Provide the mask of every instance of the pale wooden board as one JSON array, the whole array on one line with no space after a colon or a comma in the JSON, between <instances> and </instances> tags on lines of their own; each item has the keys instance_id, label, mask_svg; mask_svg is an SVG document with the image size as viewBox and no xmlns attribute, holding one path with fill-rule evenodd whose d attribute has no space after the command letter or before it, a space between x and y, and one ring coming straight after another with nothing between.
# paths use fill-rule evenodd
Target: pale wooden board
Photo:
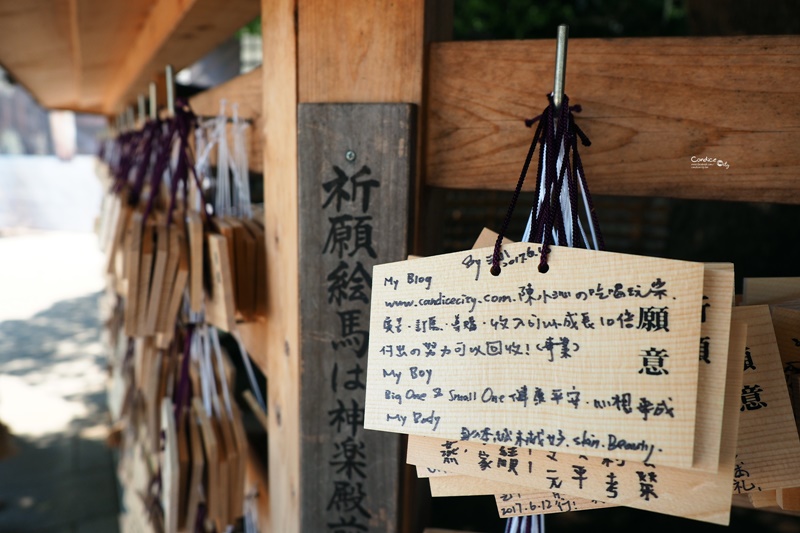
<instances>
[{"instance_id":1,"label":"pale wooden board","mask_svg":"<svg viewBox=\"0 0 800 533\"><path fill-rule=\"evenodd\" d=\"M156 333L166 333L168 326L170 322L168 317L172 292L175 283L182 252L181 246L182 242L180 229L174 226L169 229L168 242L168 257L164 275L164 284L162 288L163 292L159 300L159 307L156 322Z\"/></svg>"},{"instance_id":2,"label":"pale wooden board","mask_svg":"<svg viewBox=\"0 0 800 533\"><path fill-rule=\"evenodd\" d=\"M147 309L145 314L144 327L143 331L145 335L151 336L156 333L156 328L160 307L165 295L163 288L167 270L166 269L169 258L169 231L167 227L163 225L158 225L156 229L156 253L153 268L153 272L147 300Z\"/></svg>"},{"instance_id":3,"label":"pale wooden board","mask_svg":"<svg viewBox=\"0 0 800 533\"><path fill-rule=\"evenodd\" d=\"M770 304L792 300L800 299L800 277L776 277L772 278L744 278L743 283L743 295L742 304L747 305Z\"/></svg>"},{"instance_id":4,"label":"pale wooden board","mask_svg":"<svg viewBox=\"0 0 800 533\"><path fill-rule=\"evenodd\" d=\"M793 408L796 423L800 428L800 310L796 309L775 306L771 308L773 326L791 403Z\"/></svg>"},{"instance_id":5,"label":"pale wooden board","mask_svg":"<svg viewBox=\"0 0 800 533\"><path fill-rule=\"evenodd\" d=\"M160 408L161 412L161 424L160 428L164 435L164 448L161 455L161 471L162 491L161 502L164 514L165 533L177 533L179 516L179 478L180 468L178 458L178 448L177 431L175 422L172 402L169 397L161 398Z\"/></svg>"},{"instance_id":6,"label":"pale wooden board","mask_svg":"<svg viewBox=\"0 0 800 533\"><path fill-rule=\"evenodd\" d=\"M400 518L399 503L400 477L400 435L365 431L362 425L365 396L367 338L369 325L369 299L375 283L369 278L375 263L406 258L409 206L408 202L413 166L410 147L414 140L414 107L406 104L300 104L299 109L299 204L306 207L300 220L300 297L302 374L301 379L301 419L303 467L300 474L304 487L314 487L306 497L301 514L303 530L320 531L344 520L379 530L394 530ZM336 502L345 486L366 494L360 502L365 514ZM349 234L337 247L333 236L338 220ZM355 453L356 469L344 462L345 453ZM370 229L361 242L356 236L357 226ZM337 196L334 181L343 179L341 191L347 196ZM356 154L353 162L346 159L348 150ZM355 183L372 185L355 187Z\"/></svg>"},{"instance_id":7,"label":"pale wooden board","mask_svg":"<svg viewBox=\"0 0 800 533\"><path fill-rule=\"evenodd\" d=\"M190 308L192 312L198 312L202 309L203 297L203 230L202 221L199 214L193 211L189 211L186 217L186 225L188 237L189 253L189 262Z\"/></svg>"},{"instance_id":8,"label":"pale wooden board","mask_svg":"<svg viewBox=\"0 0 800 533\"><path fill-rule=\"evenodd\" d=\"M218 483L218 493L219 497L217 501L219 512L217 523L217 531L224 531L227 525L232 524L230 505L231 486L235 483L235 472L236 452L234 439L227 415L222 408L219 394L212 395L213 414L211 421L216 433L219 457L218 470L219 474Z\"/></svg>"},{"instance_id":9,"label":"pale wooden board","mask_svg":"<svg viewBox=\"0 0 800 533\"><path fill-rule=\"evenodd\" d=\"M754 508L761 508L778 506L777 493L775 489L771 490L756 491L748 493L748 497Z\"/></svg>"},{"instance_id":10,"label":"pale wooden board","mask_svg":"<svg viewBox=\"0 0 800 533\"><path fill-rule=\"evenodd\" d=\"M505 483L468 476L460 475L455 475L444 473L444 475L434 475L428 478L432 497L439 497L465 496L482 495L510 494L526 491L525 487L518 486Z\"/></svg>"},{"instance_id":11,"label":"pale wooden board","mask_svg":"<svg viewBox=\"0 0 800 533\"><path fill-rule=\"evenodd\" d=\"M108 274L114 273L114 267L117 254L124 244L124 237L131 211L127 205L123 205L122 199L113 195L115 208L114 211L115 215L112 221L113 226L110 232L109 242L106 249L107 257L104 272Z\"/></svg>"},{"instance_id":12,"label":"pale wooden board","mask_svg":"<svg viewBox=\"0 0 800 533\"><path fill-rule=\"evenodd\" d=\"M776 498L778 506L782 509L788 511L800 511L800 487L793 487L791 488L784 488L776 490Z\"/></svg>"},{"instance_id":13,"label":"pale wooden board","mask_svg":"<svg viewBox=\"0 0 800 533\"><path fill-rule=\"evenodd\" d=\"M151 277L153 270L153 262L155 258L155 252L154 227L151 221L147 220L143 229L142 245L140 259L140 265L138 271L137 297L136 320L135 318L136 327L135 331L137 336L145 336L148 306L148 296L151 283Z\"/></svg>"},{"instance_id":14,"label":"pale wooden board","mask_svg":"<svg viewBox=\"0 0 800 533\"><path fill-rule=\"evenodd\" d=\"M179 531L184 531L186 527L187 506L189 498L190 486L190 464L191 458L189 444L189 431L187 428L187 422L190 417L183 411L176 425L177 437L179 474L178 503L179 501L177 523Z\"/></svg>"},{"instance_id":15,"label":"pale wooden board","mask_svg":"<svg viewBox=\"0 0 800 533\"><path fill-rule=\"evenodd\" d=\"M697 409L697 423L695 431L695 441L693 469L717 472L720 462L721 439L724 410L726 382L732 306L734 290L734 274L731 264L716 264L706 264L704 279L704 296L703 303L705 320L701 325L700 382L698 386ZM706 341L708 345L708 354L704 350Z\"/></svg>"},{"instance_id":16,"label":"pale wooden board","mask_svg":"<svg viewBox=\"0 0 800 533\"><path fill-rule=\"evenodd\" d=\"M137 330L136 324L136 320L138 316L138 302L139 271L142 240L142 218L141 213L137 211L130 218L126 248L125 262L129 289L125 313L125 331L126 335L131 336L135 335Z\"/></svg>"},{"instance_id":17,"label":"pale wooden board","mask_svg":"<svg viewBox=\"0 0 800 533\"><path fill-rule=\"evenodd\" d=\"M575 115L577 123L592 141L592 146L579 148L592 193L798 203L800 152L791 137L800 124L800 96L794 89L800 80L800 36L751 37L569 39L567 92L571 105L582 104L582 112ZM522 121L539 114L546 104L545 95L552 91L554 39L531 41L489 41L434 43L430 50L425 177L428 185L439 187L512 190L534 133ZM714 158L728 163L729 168L691 169L691 156ZM775 153L785 154L776 164ZM773 104L782 101L781 110Z\"/></svg>"},{"instance_id":18,"label":"pale wooden board","mask_svg":"<svg viewBox=\"0 0 800 533\"><path fill-rule=\"evenodd\" d=\"M192 525L195 524L198 510L198 506L202 500L202 483L205 464L205 460L199 422L193 406L189 410L188 422L189 442L191 457L191 470L188 477L188 487L187 504L185 524L187 524L187 531L193 531Z\"/></svg>"},{"instance_id":19,"label":"pale wooden board","mask_svg":"<svg viewBox=\"0 0 800 533\"><path fill-rule=\"evenodd\" d=\"M458 474L450 474L440 469L428 467L424 467L416 465L414 465L416 472L417 478L424 478L437 477L457 475Z\"/></svg>"},{"instance_id":20,"label":"pale wooden board","mask_svg":"<svg viewBox=\"0 0 800 533\"><path fill-rule=\"evenodd\" d=\"M761 305L734 308L734 319L746 321L748 325L747 347L755 369L745 367L742 394L738 403L741 409L736 461L744 463L749 474L746 481L759 487L763 490L795 486L800 486L800 441L794 419L768 306ZM745 387L757 386L764 391L758 393L762 402L766 403L766 407L755 409L746 409L741 398ZM756 399L748 394L748 399Z\"/></svg>"},{"instance_id":21,"label":"pale wooden board","mask_svg":"<svg viewBox=\"0 0 800 533\"><path fill-rule=\"evenodd\" d=\"M206 318L209 323L225 331L232 332L235 328L235 311L233 283L229 249L227 239L221 235L215 234L208 234L207 241L209 250L212 285L212 293L206 295Z\"/></svg>"},{"instance_id":22,"label":"pale wooden board","mask_svg":"<svg viewBox=\"0 0 800 533\"><path fill-rule=\"evenodd\" d=\"M366 428L455 439L489 427L487 441L509 442L518 431L543 437L523 445L551 450L605 454L630 460L650 458L661 465L691 467L694 436L703 264L691 263L552 246L549 272L541 275L536 268L539 261L538 245L525 243L504 245L501 275L494 277L489 273L491 248L377 266L373 272L375 292L372 304ZM631 412L609 407L612 396L626 394L671 406L673 415L645 419L633 404ZM669 294L662 301L655 297L598 298L587 294L602 284L604 294L617 283L626 288L639 286L645 294L656 280L662 280ZM647 331L636 327L642 307L669 308L669 331ZM668 375L650 375L643 370L642 349L668 349ZM525 303L520 296L530 282L538 299L544 291L564 291L568 297ZM552 358L545 347L547 338L569 337L572 358L562 358L556 345ZM543 321L556 320L563 324L567 312L577 313L577 328L537 329ZM601 324L601 317L617 317L627 310L631 315L631 329ZM435 316L439 330L416 334L415 320L426 321ZM528 387L531 400L526 408L510 398L522 385ZM605 449L617 439L639 443L639 450ZM544 388L547 402L533 406L534 386ZM456 331L455 325L472 319L476 325L475 331ZM580 325L583 311L597 327L589 330ZM581 393L576 407L566 402L572 390ZM564 391L560 406L552 401L552 390ZM489 394L505 397L502 403L484 403ZM507 330L492 328L492 323L507 318ZM472 400L451 402L450 390ZM411 355L396 357L400 346ZM452 351L447 358L440 355L445 346ZM488 303L490 297L506 299L500 303ZM433 345L435 357L424 356ZM522 355L510 355L517 345ZM515 331L515 318L524 324ZM500 355L472 355L478 351ZM457 356L462 346L467 356ZM558 440L547 442L548 433ZM424 399L408 399L425 393ZM536 380L518 379L536 375ZM411 307L397 307L399 301ZM398 319L402 329L396 333Z\"/></svg>"},{"instance_id":23,"label":"pale wooden board","mask_svg":"<svg viewBox=\"0 0 800 533\"><path fill-rule=\"evenodd\" d=\"M232 402L232 408L231 425L235 439L236 452L235 475L236 483L232 483L230 488L231 506L231 515L234 520L242 516L244 512L246 471L249 452L247 438L242 419L242 415L236 403Z\"/></svg>"},{"instance_id":24,"label":"pale wooden board","mask_svg":"<svg viewBox=\"0 0 800 533\"><path fill-rule=\"evenodd\" d=\"M498 446L458 442L452 443L459 448L456 456L447 456L441 440L409 436L408 463L434 468L446 468L450 472L530 487L536 490L567 490L584 498L700 520L718 524L727 524L729 519L731 476L734 466L742 372L738 369L743 359L747 327L734 323L731 328L726 383L725 404L720 455L720 465L716 474L658 466L654 467L630 461L604 460L560 453L554 455L546 452L520 449L516 474L507 467L497 468L497 458L502 457ZM647 500L642 497L639 472L643 472L648 480L650 472L654 472L657 480L653 487L658 497ZM586 467L586 479L581 490L574 467ZM492 460L492 468L481 469L480 452L487 453L486 460ZM616 498L607 490L609 481L618 481ZM615 479L608 477L613 472Z\"/></svg>"},{"instance_id":25,"label":"pale wooden board","mask_svg":"<svg viewBox=\"0 0 800 533\"><path fill-rule=\"evenodd\" d=\"M221 515L220 502L222 498L220 491L220 471L219 466L220 462L218 438L200 399L196 397L192 400L192 411L197 420L201 433L204 453L204 462L206 466L205 496L208 509L207 519L217 522L221 521Z\"/></svg>"},{"instance_id":26,"label":"pale wooden board","mask_svg":"<svg viewBox=\"0 0 800 533\"><path fill-rule=\"evenodd\" d=\"M701 358L700 375L698 386L698 410L695 437L695 453L694 470L703 470L716 473L719 467L719 454L723 414L729 332L731 312L730 302L733 294L733 272L730 264L706 264L704 280L704 305L708 305L700 332L703 337L707 336L710 345L706 363ZM484 479L474 483L460 480L468 476L452 476L458 479L438 480L449 477L441 471L417 466L419 477L437 477L430 481L432 496L446 496L511 493L510 489L499 491L491 487L491 481ZM475 246L497 238L495 233L484 229ZM521 507L512 507L498 498L498 507L501 511L513 509L522 514ZM584 509L592 500L578 499L573 507ZM539 495L525 495L529 500L546 501L545 497ZM532 507L526 503L523 507L528 510ZM535 507L541 509L547 503Z\"/></svg>"},{"instance_id":27,"label":"pale wooden board","mask_svg":"<svg viewBox=\"0 0 800 533\"><path fill-rule=\"evenodd\" d=\"M165 347L168 346L174 336L175 330L175 325L187 283L189 274L189 269L188 248L185 239L185 233L179 232L177 237L178 259L178 264L174 280L169 298L169 304L166 311L164 326L164 333L157 336L159 346Z\"/></svg>"},{"instance_id":28,"label":"pale wooden board","mask_svg":"<svg viewBox=\"0 0 800 533\"><path fill-rule=\"evenodd\" d=\"M695 434L693 469L707 471L716 473L719 465L719 454L724 403L729 333L734 285L733 263L704 263L702 319L700 334L700 357ZM499 235L485 227L472 248L479 248L493 245ZM708 343L708 353L704 351L704 341ZM511 242L504 238L503 244Z\"/></svg>"},{"instance_id":29,"label":"pale wooden board","mask_svg":"<svg viewBox=\"0 0 800 533\"><path fill-rule=\"evenodd\" d=\"M516 516L524 516L536 514L549 514L580 511L600 508L615 507L596 500L589 500L573 497L559 492L547 491L533 493L529 492L524 494L517 493L499 494L495 496L498 512L501 518L508 518Z\"/></svg>"},{"instance_id":30,"label":"pale wooden board","mask_svg":"<svg viewBox=\"0 0 800 533\"><path fill-rule=\"evenodd\" d=\"M502 518L513 516L520 516L535 513L547 514L607 507L614 507L603 502L569 496L559 492L547 491L532 492L527 488L489 480L467 476L447 475L431 476L429 481L432 497L470 496L475 495L495 495L499 513Z\"/></svg>"},{"instance_id":31,"label":"pale wooden board","mask_svg":"<svg viewBox=\"0 0 800 533\"><path fill-rule=\"evenodd\" d=\"M755 509L747 495L743 494L738 495L734 494L732 500L732 505L736 507L747 509ZM800 517L800 512L796 511L782 509L778 506L772 507L762 508L758 510L794 517Z\"/></svg>"}]
</instances>

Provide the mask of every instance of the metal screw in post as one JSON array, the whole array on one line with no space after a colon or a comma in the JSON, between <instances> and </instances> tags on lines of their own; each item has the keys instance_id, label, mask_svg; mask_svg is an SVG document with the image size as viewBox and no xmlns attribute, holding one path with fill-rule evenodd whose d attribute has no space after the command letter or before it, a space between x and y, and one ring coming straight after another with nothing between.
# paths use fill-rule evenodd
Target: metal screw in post
<instances>
[{"instance_id":1,"label":"metal screw in post","mask_svg":"<svg viewBox=\"0 0 800 533\"><path fill-rule=\"evenodd\" d=\"M355 161L356 157L356 153L352 150L348 150L345 154L345 158L348 162L352 162Z\"/></svg>"}]
</instances>

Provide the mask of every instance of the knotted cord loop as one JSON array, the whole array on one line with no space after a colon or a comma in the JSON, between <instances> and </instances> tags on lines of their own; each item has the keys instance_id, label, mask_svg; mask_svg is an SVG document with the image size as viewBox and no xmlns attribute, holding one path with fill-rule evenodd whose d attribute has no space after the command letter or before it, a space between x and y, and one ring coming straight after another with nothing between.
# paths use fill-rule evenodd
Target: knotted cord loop
<instances>
[{"instance_id":1,"label":"knotted cord loop","mask_svg":"<svg viewBox=\"0 0 800 533\"><path fill-rule=\"evenodd\" d=\"M499 233L492 256L491 273L496 276L501 272L500 264L503 239L506 234L537 146L540 144L536 187L534 193L536 204L532 212L532 228L530 239L541 244L539 271L545 273L549 268L548 262L551 244L573 246L575 241L579 247L603 249L604 244L599 232L596 214L589 194L581 159L578 152L578 140L585 146L592 144L584 131L575 124L574 114L582 110L580 105L570 106L568 97L564 94L561 109L556 109L552 96L548 94L548 105L540 115L524 121L527 128L537 124L536 130ZM579 216L579 205L581 198L585 204L592 235L595 239L594 246L586 238ZM583 241L573 237L579 234L583 236Z\"/></svg>"}]
</instances>

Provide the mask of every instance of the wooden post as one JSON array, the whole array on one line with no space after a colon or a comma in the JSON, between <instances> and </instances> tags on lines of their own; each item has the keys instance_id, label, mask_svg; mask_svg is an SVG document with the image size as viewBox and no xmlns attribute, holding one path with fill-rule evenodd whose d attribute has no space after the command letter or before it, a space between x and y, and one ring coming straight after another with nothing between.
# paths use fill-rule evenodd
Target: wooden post
<instances>
[{"instance_id":1,"label":"wooden post","mask_svg":"<svg viewBox=\"0 0 800 533\"><path fill-rule=\"evenodd\" d=\"M301 375L314 361L301 346L299 270L301 257L312 256L298 247L298 220L306 216L304 209L317 209L321 207L298 204L297 103L398 103L415 104L417 117L423 104L426 43L433 34L449 33L452 1L411 0L400 2L361 0L331 2L324 0L262 0L262 33L264 37L264 168L265 226L267 245L268 337L266 341L269 415L270 530L285 533L318 530L304 521L315 504L319 510L319 482L311 483L315 471L324 465L304 461L300 422L310 415L302 411L310 407L322 391L301 389ZM419 158L414 158L411 175L421 167ZM387 461L396 462L398 457L387 457ZM377 523L369 529L379 530Z\"/></svg>"},{"instance_id":2,"label":"wooden post","mask_svg":"<svg viewBox=\"0 0 800 533\"><path fill-rule=\"evenodd\" d=\"M301 486L300 482L299 375L299 327L297 149L297 69L295 16L297 5L296 0L262 0L264 132L264 192L267 284L267 362L269 429L268 459L269 463L269 516L261 520L269 525L267 531L290 533L300 533Z\"/></svg>"}]
</instances>

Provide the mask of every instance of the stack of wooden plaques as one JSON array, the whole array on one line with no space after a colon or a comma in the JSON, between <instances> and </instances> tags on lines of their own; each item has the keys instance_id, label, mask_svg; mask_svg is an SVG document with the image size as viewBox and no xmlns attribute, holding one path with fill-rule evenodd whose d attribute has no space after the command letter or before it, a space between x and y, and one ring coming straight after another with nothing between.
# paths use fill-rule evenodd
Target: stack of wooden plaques
<instances>
[{"instance_id":1,"label":"stack of wooden plaques","mask_svg":"<svg viewBox=\"0 0 800 533\"><path fill-rule=\"evenodd\" d=\"M702 264L551 246L548 272L539 273L540 245L503 242L499 276L489 274L496 235L484 231L473 250L379 266L374 268L365 428L409 434L407 461L429 480L433 496L494 494L501 517L576 511L611 506L626 506L719 524L729 524L732 492L749 494L757 506L767 498L789 509L800 481L800 443L781 361L800 360L800 344L791 356L792 340L781 341L779 321L786 317L786 337L800 329L800 322L787 307L774 307L775 330L768 305L734 306L733 264Z\"/></svg>"},{"instance_id":2,"label":"stack of wooden plaques","mask_svg":"<svg viewBox=\"0 0 800 533\"><path fill-rule=\"evenodd\" d=\"M195 531L224 531L241 523L247 506L245 480L250 454L242 417L235 399L233 367L218 338L217 327L234 333L238 321L253 321L264 308L265 287L255 281L265 279L263 227L253 220L207 217L207 207L186 197L170 202L156 180L149 179L141 194L132 195L129 180L117 178L114 188L107 165L99 163L97 170L105 189L113 192L104 197L98 229L101 247L106 253L107 296L104 300L110 369L109 404L116 429L110 442L120 447L119 476L123 492L125 530L164 532ZM187 189L193 200L199 196L193 183ZM144 172L155 172L149 165Z\"/></svg>"}]
</instances>

